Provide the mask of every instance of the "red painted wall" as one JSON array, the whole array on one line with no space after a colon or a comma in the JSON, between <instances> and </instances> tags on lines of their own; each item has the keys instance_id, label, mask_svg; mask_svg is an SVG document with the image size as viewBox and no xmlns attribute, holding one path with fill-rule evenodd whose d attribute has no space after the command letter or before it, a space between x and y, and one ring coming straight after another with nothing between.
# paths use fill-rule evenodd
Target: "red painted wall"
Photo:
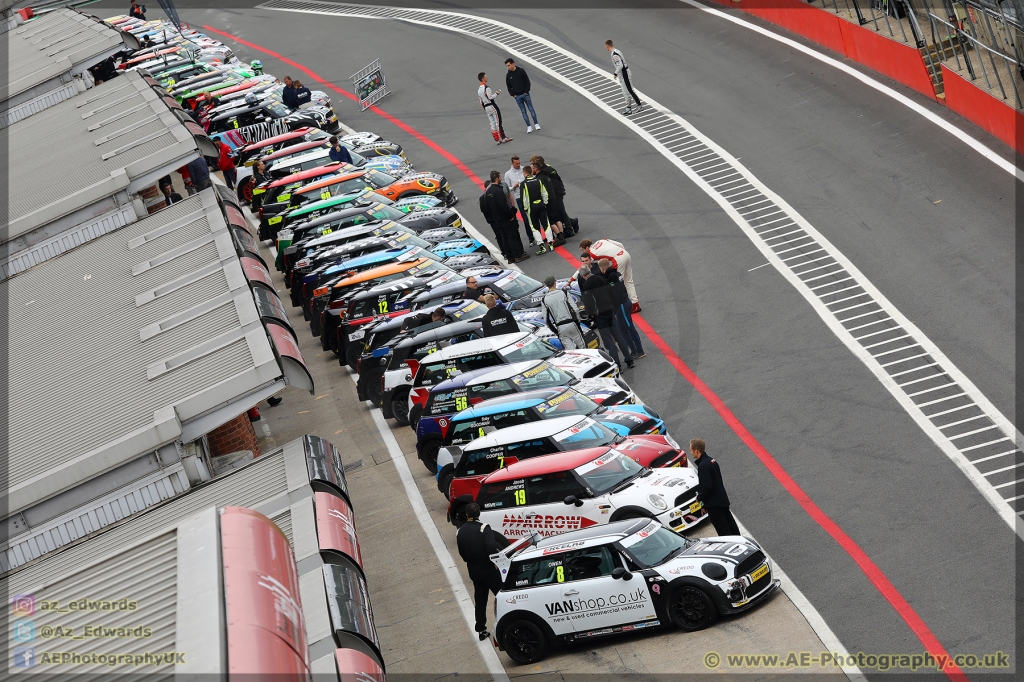
<instances>
[{"instance_id":1,"label":"red painted wall","mask_svg":"<svg viewBox=\"0 0 1024 682\"><path fill-rule=\"evenodd\" d=\"M743 0L739 4L728 0L714 0L722 5L739 9L782 27L877 71L934 99L935 93L920 53L913 47L900 43L844 20L834 14L812 6L801 0Z\"/></svg>"},{"instance_id":2,"label":"red painted wall","mask_svg":"<svg viewBox=\"0 0 1024 682\"><path fill-rule=\"evenodd\" d=\"M947 107L966 118L1012 147L1019 153L1024 153L1024 116L1020 112L982 90L955 72L942 66Z\"/></svg>"}]
</instances>

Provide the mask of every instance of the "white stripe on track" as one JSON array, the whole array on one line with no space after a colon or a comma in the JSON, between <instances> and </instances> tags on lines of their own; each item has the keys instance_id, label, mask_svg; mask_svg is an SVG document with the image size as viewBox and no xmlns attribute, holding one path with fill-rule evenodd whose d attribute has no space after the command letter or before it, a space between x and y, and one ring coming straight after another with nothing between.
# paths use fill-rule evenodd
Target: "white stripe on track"
<instances>
[{"instance_id":1,"label":"white stripe on track","mask_svg":"<svg viewBox=\"0 0 1024 682\"><path fill-rule=\"evenodd\" d=\"M677 0L680 2L714 15L784 44L853 77L875 90L889 97L910 109L938 127L952 135L1001 169L1014 176L1019 180L1024 180L1024 171L1011 162L1001 156L997 152L958 127L940 117L906 96L852 67L796 41L716 8L709 7L694 0Z\"/></svg>"}]
</instances>

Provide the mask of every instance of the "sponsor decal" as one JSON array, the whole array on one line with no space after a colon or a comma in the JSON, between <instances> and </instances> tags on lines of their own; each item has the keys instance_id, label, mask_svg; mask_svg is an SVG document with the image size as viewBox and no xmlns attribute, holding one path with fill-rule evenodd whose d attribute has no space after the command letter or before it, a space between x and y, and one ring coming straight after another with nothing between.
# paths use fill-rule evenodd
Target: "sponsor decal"
<instances>
[{"instance_id":1,"label":"sponsor decal","mask_svg":"<svg viewBox=\"0 0 1024 682\"><path fill-rule=\"evenodd\" d=\"M610 450L598 458L580 466L573 470L579 475L583 475L614 461L622 455L614 450ZM581 430L578 425L572 429ZM554 437L558 440L563 440L557 436ZM587 422L593 423L593 421L588 419Z\"/></svg>"},{"instance_id":2,"label":"sponsor decal","mask_svg":"<svg viewBox=\"0 0 1024 682\"><path fill-rule=\"evenodd\" d=\"M499 287L503 287L509 284L522 275L522 272L514 271L509 274L501 278L493 283L493 286Z\"/></svg>"},{"instance_id":3,"label":"sponsor decal","mask_svg":"<svg viewBox=\"0 0 1024 682\"><path fill-rule=\"evenodd\" d=\"M597 522L584 516L572 515L547 515L539 514L532 516L527 516L521 513L507 513L503 515L502 526L503 534L515 536L526 535L536 532L543 536L550 536L565 532L589 527L597 524Z\"/></svg>"},{"instance_id":4,"label":"sponsor decal","mask_svg":"<svg viewBox=\"0 0 1024 682\"><path fill-rule=\"evenodd\" d=\"M667 572L673 575L681 575L688 572L695 570L695 565L683 565L668 569Z\"/></svg>"},{"instance_id":5,"label":"sponsor decal","mask_svg":"<svg viewBox=\"0 0 1024 682\"><path fill-rule=\"evenodd\" d=\"M638 589L629 592L609 595L605 597L579 598L564 600L543 604L549 616L565 614L580 614L584 616L597 615L602 610L611 608L615 611L642 608L648 604L648 597L645 589Z\"/></svg>"},{"instance_id":6,"label":"sponsor decal","mask_svg":"<svg viewBox=\"0 0 1024 682\"><path fill-rule=\"evenodd\" d=\"M505 598L505 602L509 604L515 604L527 601L529 598L529 593L527 592L520 593L509 595ZM520 582L524 582L528 583L529 579L525 581L517 581Z\"/></svg>"},{"instance_id":7,"label":"sponsor decal","mask_svg":"<svg viewBox=\"0 0 1024 682\"><path fill-rule=\"evenodd\" d=\"M638 543L645 539L655 532L662 525L656 520L652 520L651 522L638 532L629 537L622 540L620 544L624 547L628 547Z\"/></svg>"},{"instance_id":8,"label":"sponsor decal","mask_svg":"<svg viewBox=\"0 0 1024 682\"><path fill-rule=\"evenodd\" d=\"M656 594L660 594L661 590L661 586L658 584L655 584L651 585L651 590Z\"/></svg>"},{"instance_id":9,"label":"sponsor decal","mask_svg":"<svg viewBox=\"0 0 1024 682\"><path fill-rule=\"evenodd\" d=\"M543 555L547 555L562 552L574 548L581 547L586 543L583 541L575 541L553 545L543 550Z\"/></svg>"}]
</instances>

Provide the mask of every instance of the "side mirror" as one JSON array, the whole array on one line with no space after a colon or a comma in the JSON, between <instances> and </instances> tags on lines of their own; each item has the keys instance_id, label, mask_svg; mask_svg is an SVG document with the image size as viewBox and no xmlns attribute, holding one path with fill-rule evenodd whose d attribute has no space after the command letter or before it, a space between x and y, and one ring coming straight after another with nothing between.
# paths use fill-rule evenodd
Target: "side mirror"
<instances>
[{"instance_id":1,"label":"side mirror","mask_svg":"<svg viewBox=\"0 0 1024 682\"><path fill-rule=\"evenodd\" d=\"M569 505L573 505L577 507L583 506L583 501L579 499L573 495L568 495L564 500L564 504Z\"/></svg>"},{"instance_id":2,"label":"side mirror","mask_svg":"<svg viewBox=\"0 0 1024 682\"><path fill-rule=\"evenodd\" d=\"M613 570L611 575L613 579L621 579L625 581L628 581L632 579L633 575L623 567L618 567Z\"/></svg>"}]
</instances>

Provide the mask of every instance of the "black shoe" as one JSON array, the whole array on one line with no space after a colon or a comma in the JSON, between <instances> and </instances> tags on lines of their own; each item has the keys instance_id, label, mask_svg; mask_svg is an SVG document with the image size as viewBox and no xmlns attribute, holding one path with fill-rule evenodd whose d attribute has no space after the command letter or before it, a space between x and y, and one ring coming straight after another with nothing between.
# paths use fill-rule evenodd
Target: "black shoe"
<instances>
[{"instance_id":1,"label":"black shoe","mask_svg":"<svg viewBox=\"0 0 1024 682\"><path fill-rule=\"evenodd\" d=\"M518 258L513 262L518 263L524 261L532 257L528 254L526 254L525 253Z\"/></svg>"},{"instance_id":2,"label":"black shoe","mask_svg":"<svg viewBox=\"0 0 1024 682\"><path fill-rule=\"evenodd\" d=\"M641 359L645 357L646 357L647 354L645 352L641 352L633 357L633 360Z\"/></svg>"},{"instance_id":3,"label":"black shoe","mask_svg":"<svg viewBox=\"0 0 1024 682\"><path fill-rule=\"evenodd\" d=\"M485 641L490 637L490 633L485 630L478 633L478 637L481 642Z\"/></svg>"},{"instance_id":4,"label":"black shoe","mask_svg":"<svg viewBox=\"0 0 1024 682\"><path fill-rule=\"evenodd\" d=\"M635 365L632 359L631 359L626 362L627 368L631 369L635 368Z\"/></svg>"},{"instance_id":5,"label":"black shoe","mask_svg":"<svg viewBox=\"0 0 1024 682\"><path fill-rule=\"evenodd\" d=\"M270 407L274 407L281 403L283 399L275 396L271 396L267 401Z\"/></svg>"}]
</instances>

